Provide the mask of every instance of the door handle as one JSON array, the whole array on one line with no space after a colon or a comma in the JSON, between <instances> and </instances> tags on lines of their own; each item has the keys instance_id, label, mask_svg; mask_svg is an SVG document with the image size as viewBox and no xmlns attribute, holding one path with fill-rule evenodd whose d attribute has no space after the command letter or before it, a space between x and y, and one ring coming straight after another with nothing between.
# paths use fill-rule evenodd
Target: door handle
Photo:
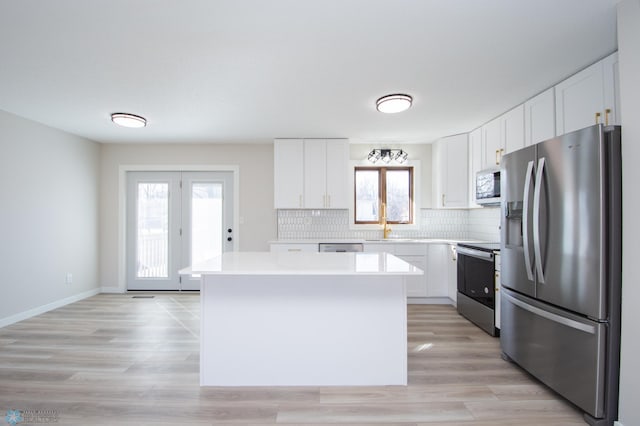
<instances>
[{"instance_id":1,"label":"door handle","mask_svg":"<svg viewBox=\"0 0 640 426\"><path fill-rule=\"evenodd\" d=\"M542 262L540 234L540 201L543 175L545 164L545 158L543 157L538 160L538 168L536 174L534 193L533 220L533 227L534 249L535 263L539 283L545 283L545 280Z\"/></svg>"},{"instance_id":2,"label":"door handle","mask_svg":"<svg viewBox=\"0 0 640 426\"><path fill-rule=\"evenodd\" d=\"M501 296L505 298L509 302L531 313L547 319L562 325L566 326L591 334L595 334L596 330L595 326L584 324L575 320L561 316L552 312L538 308L516 298L505 291Z\"/></svg>"},{"instance_id":3,"label":"door handle","mask_svg":"<svg viewBox=\"0 0 640 426\"><path fill-rule=\"evenodd\" d=\"M525 265L528 279L532 281L534 280L531 256L529 248L530 245L529 240L529 198L533 172L534 174L534 161L529 161L527 166L523 197L523 212L522 217L523 239L523 244Z\"/></svg>"}]
</instances>

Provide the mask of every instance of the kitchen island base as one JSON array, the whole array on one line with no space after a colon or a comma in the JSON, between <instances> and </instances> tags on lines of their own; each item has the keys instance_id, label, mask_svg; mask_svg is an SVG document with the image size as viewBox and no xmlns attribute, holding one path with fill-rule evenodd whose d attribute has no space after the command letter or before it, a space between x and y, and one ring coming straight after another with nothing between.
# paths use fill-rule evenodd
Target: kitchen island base
<instances>
[{"instance_id":1,"label":"kitchen island base","mask_svg":"<svg viewBox=\"0 0 640 426\"><path fill-rule=\"evenodd\" d=\"M202 275L201 302L201 327L200 382L201 386L234 386L407 385L407 350L405 277L400 275L218 275Z\"/></svg>"}]
</instances>

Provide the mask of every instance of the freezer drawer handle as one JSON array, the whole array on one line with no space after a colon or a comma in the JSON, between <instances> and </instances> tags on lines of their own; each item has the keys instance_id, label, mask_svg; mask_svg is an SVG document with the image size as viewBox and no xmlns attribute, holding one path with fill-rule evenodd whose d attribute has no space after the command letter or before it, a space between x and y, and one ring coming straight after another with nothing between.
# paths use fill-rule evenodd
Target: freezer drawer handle
<instances>
[{"instance_id":1,"label":"freezer drawer handle","mask_svg":"<svg viewBox=\"0 0 640 426\"><path fill-rule=\"evenodd\" d=\"M529 198L531 186L532 176L534 172L534 161L529 161L527 167L523 198L523 214L522 219L524 259L527 276L530 281L534 280L532 264L531 258L529 236Z\"/></svg>"},{"instance_id":2,"label":"freezer drawer handle","mask_svg":"<svg viewBox=\"0 0 640 426\"><path fill-rule=\"evenodd\" d=\"M545 164L545 158L543 157L538 160L538 168L536 174L536 178L534 192L533 221L533 228L534 248L535 262L538 280L540 283L544 284L545 280L543 268L543 259L541 255L540 226L540 201L542 185L542 181Z\"/></svg>"},{"instance_id":3,"label":"freezer drawer handle","mask_svg":"<svg viewBox=\"0 0 640 426\"><path fill-rule=\"evenodd\" d=\"M528 304L517 299L503 291L502 296L506 298L511 303L527 311L539 316L563 325L594 335L596 330L594 326L589 325L573 320L564 317L544 310Z\"/></svg>"}]
</instances>

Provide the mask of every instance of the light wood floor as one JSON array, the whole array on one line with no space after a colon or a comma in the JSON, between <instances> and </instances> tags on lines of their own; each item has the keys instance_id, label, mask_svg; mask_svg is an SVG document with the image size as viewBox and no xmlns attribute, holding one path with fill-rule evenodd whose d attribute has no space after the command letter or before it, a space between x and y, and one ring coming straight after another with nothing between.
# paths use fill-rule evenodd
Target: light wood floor
<instances>
[{"instance_id":1,"label":"light wood floor","mask_svg":"<svg viewBox=\"0 0 640 426\"><path fill-rule=\"evenodd\" d=\"M134 298L129 295L99 295L0 329L0 423L8 410L54 410L60 425L74 425L283 424L436 425L461 426L534 425L555 426L584 425L580 413L518 369L500 358L499 342L462 318L449 306L410 305L408 314L409 386L367 387L204 388L199 387L199 296L195 294L159 294L152 298ZM361 355L377 350L375 341ZM260 347L255 349L258 363Z\"/></svg>"}]
</instances>

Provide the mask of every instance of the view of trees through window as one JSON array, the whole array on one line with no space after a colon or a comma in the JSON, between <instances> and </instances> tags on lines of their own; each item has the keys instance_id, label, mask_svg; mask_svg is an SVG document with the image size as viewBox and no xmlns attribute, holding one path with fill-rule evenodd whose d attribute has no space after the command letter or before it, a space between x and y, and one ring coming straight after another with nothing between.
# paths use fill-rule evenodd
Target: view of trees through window
<instances>
[{"instance_id":1,"label":"view of trees through window","mask_svg":"<svg viewBox=\"0 0 640 426\"><path fill-rule=\"evenodd\" d=\"M409 224L413 222L412 208L413 202L413 167L355 167L355 223L360 224L380 223L382 219L382 203L386 203L387 217L387 223Z\"/></svg>"}]
</instances>

